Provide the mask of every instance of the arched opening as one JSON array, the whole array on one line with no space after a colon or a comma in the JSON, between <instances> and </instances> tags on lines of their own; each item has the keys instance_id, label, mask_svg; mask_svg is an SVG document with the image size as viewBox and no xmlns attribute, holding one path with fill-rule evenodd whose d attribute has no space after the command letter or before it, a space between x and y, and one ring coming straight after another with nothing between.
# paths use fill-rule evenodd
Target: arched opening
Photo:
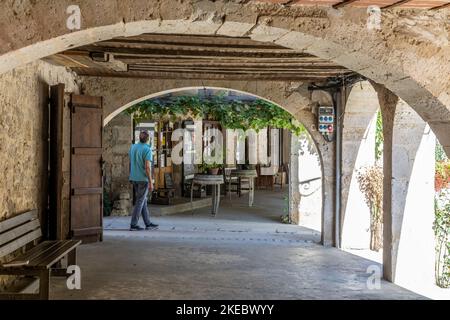
<instances>
[{"instance_id":1,"label":"arched opening","mask_svg":"<svg viewBox=\"0 0 450 320\"><path fill-rule=\"evenodd\" d=\"M381 226L382 196L377 203L373 203L372 196L377 189L382 194L382 162L383 156L378 135L382 132L379 110L379 105L377 93L369 82L362 82L353 87L347 101L344 121L343 138L344 142L343 147L343 219L342 242L343 248L357 254L374 256L375 261L382 262L382 230Z\"/></svg>"},{"instance_id":2,"label":"arched opening","mask_svg":"<svg viewBox=\"0 0 450 320\"><path fill-rule=\"evenodd\" d=\"M393 130L393 154L392 171L393 177L392 181L393 197L392 202L394 207L392 230L395 240L393 244L394 249L392 258L395 266L395 282L404 287L434 298L446 297L444 291L436 287L435 270L436 253L435 251L436 241L433 229L435 218L435 156L436 138L429 125L420 118L418 114L404 102L400 100L397 105L395 114Z\"/></svg>"},{"instance_id":3,"label":"arched opening","mask_svg":"<svg viewBox=\"0 0 450 320\"><path fill-rule=\"evenodd\" d=\"M249 221L270 222L275 228L283 227L282 222L307 227L302 232L305 236L311 228L309 239L318 242L320 238L323 196L321 157L314 140L305 129L299 136L287 130L278 131L276 142L270 128L263 128L257 135L258 149L254 151L260 154L260 147L266 149L262 152L268 155L278 152L277 158L281 161L276 170L259 162L255 164L258 174L255 183L255 197L252 209L245 205L246 199L245 191L237 198L232 191L221 200L223 207L215 222L217 226L227 220L239 223L241 228L252 228L245 223ZM172 89L147 95L128 103L109 114L104 121L104 166L105 178L104 183L107 197L111 202L103 207L111 207L113 216L127 215L127 218L107 217L103 225L112 230L124 228L123 223L128 223L133 193L129 181L128 150L139 125L127 111L143 103L162 102L186 97L197 98L221 97L229 101L243 101L248 104L257 101L264 101L278 108L282 107L267 99L241 90L206 86L202 87L185 87ZM161 162L161 167L156 166L155 171L157 176L162 170L170 175L177 188L174 201L181 203L172 209L167 206L150 205L150 213L154 210L163 222L172 223L170 219L177 215L183 219L191 217L191 208L185 205L187 201L184 178L190 168L175 164L170 159L170 167ZM195 206L199 208L193 218L204 218L209 209L209 202L200 199ZM178 114L173 120L173 128L180 127L185 120L192 119L192 116ZM248 146L244 149L248 152L249 135L241 142L238 138L232 152L237 152L240 142ZM160 117L155 114L154 118L146 118L145 123L158 122ZM164 185L164 179L159 176L157 185ZM225 107L217 102L217 108ZM222 127L221 131L226 132L227 127ZM171 103L166 103L167 108L171 107ZM152 143L157 145L157 138ZM162 161L168 162L167 157ZM199 171L198 165L194 170ZM171 149L175 148L175 141ZM222 228L227 229L225 224ZM266 136L261 140L262 135Z\"/></svg>"}]
</instances>

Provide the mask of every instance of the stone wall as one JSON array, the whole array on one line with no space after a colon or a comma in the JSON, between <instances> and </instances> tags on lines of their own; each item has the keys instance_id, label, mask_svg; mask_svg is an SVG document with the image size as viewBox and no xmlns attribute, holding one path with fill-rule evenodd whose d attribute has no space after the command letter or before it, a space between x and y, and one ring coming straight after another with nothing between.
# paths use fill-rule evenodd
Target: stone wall
<instances>
[{"instance_id":1,"label":"stone wall","mask_svg":"<svg viewBox=\"0 0 450 320\"><path fill-rule=\"evenodd\" d=\"M0 173L0 215L0 221L31 209L38 209L41 216L45 201L46 192L41 192L47 188L47 137L46 133L48 112L48 86L64 82L67 91L78 91L78 85L73 74L68 72L62 67L56 67L41 61L37 61L7 73L0 76ZM0 289L5 286L7 277L0 278Z\"/></svg>"},{"instance_id":2,"label":"stone wall","mask_svg":"<svg viewBox=\"0 0 450 320\"><path fill-rule=\"evenodd\" d=\"M118 201L121 193L125 193L132 194L132 187L129 181L129 166L128 151L130 147L132 136L132 121L130 116L124 113L117 116L109 123L104 127L103 138L103 150L104 172L104 184L105 190L108 194L111 201ZM128 205L122 209L129 210Z\"/></svg>"}]
</instances>

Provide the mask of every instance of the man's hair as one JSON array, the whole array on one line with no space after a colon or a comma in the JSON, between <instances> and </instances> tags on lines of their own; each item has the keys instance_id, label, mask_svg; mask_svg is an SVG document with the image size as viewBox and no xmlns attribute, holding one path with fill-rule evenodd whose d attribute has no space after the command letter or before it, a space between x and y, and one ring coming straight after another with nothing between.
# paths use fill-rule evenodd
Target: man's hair
<instances>
[{"instance_id":1,"label":"man's hair","mask_svg":"<svg viewBox=\"0 0 450 320\"><path fill-rule=\"evenodd\" d=\"M147 130L141 130L140 132L139 139L141 143L147 143L149 140L149 134Z\"/></svg>"}]
</instances>

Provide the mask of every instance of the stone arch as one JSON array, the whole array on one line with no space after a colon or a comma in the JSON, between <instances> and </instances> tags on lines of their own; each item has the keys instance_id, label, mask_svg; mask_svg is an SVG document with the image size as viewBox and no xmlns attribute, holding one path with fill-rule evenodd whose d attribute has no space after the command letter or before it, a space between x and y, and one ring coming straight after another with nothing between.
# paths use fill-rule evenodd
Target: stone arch
<instances>
[{"instance_id":1,"label":"stone arch","mask_svg":"<svg viewBox=\"0 0 450 320\"><path fill-rule=\"evenodd\" d=\"M351 90L346 103L343 130L343 148L342 152L343 156L342 175L342 211L341 215L342 219L342 248L364 249L368 249L370 242L370 210L365 202L364 195L360 192L357 180L357 171L365 167L370 166L375 164L375 140L376 118L377 112L380 108L377 93L369 82L365 81L357 84Z\"/></svg>"},{"instance_id":2,"label":"stone arch","mask_svg":"<svg viewBox=\"0 0 450 320\"><path fill-rule=\"evenodd\" d=\"M289 112L293 112L275 102L263 97L251 93L236 89L232 89L224 87L204 86L194 86L192 87L182 87L169 89L146 95L129 102L122 106L107 114L103 121L103 126L105 126L116 116L127 109L136 104L143 101L161 96L166 94L187 91L194 89L208 89L226 91L232 91L258 98L274 104L283 109Z\"/></svg>"},{"instance_id":3,"label":"stone arch","mask_svg":"<svg viewBox=\"0 0 450 320\"><path fill-rule=\"evenodd\" d=\"M436 75L450 72L448 37L445 27L448 16L447 11L433 13L431 16L411 11L411 17L400 12L391 11L383 15L382 31L376 32L367 30L367 14L365 8L347 8L339 10L326 7L286 6L256 1L233 3L224 0L212 2L167 0L157 4L112 0L94 4L88 0L59 1L50 8L46 2L25 3L21 8L2 3L1 28L4 32L0 52L0 73L51 54L82 45L119 36L137 35L144 32L222 35L234 37L239 36L248 36L257 41L271 42L333 61L359 73L384 86L408 103L433 129L446 151L450 155L450 138L446 135L450 122L450 79ZM80 6L82 14L81 31L68 30L66 23L68 16L66 12L68 4ZM409 19L414 19L415 25L410 27ZM436 35L435 29L443 31ZM42 19L46 16L45 25Z\"/></svg>"},{"instance_id":4,"label":"stone arch","mask_svg":"<svg viewBox=\"0 0 450 320\"><path fill-rule=\"evenodd\" d=\"M83 78L83 86L86 94L103 97L104 105L104 125L127 108L146 99L159 96L166 93L186 90L192 88L212 88L236 91L260 98L271 102L291 113L300 122L305 126L311 136L319 155L322 173L322 243L330 246L333 242L333 220L334 211L333 200L334 180L333 159L334 147L329 145L315 129L316 118L312 111L313 103L310 99L306 88L301 83L269 82L260 82L201 80L148 80L106 78ZM320 94L315 93L316 100L324 100L327 95L326 93Z\"/></svg>"}]
</instances>

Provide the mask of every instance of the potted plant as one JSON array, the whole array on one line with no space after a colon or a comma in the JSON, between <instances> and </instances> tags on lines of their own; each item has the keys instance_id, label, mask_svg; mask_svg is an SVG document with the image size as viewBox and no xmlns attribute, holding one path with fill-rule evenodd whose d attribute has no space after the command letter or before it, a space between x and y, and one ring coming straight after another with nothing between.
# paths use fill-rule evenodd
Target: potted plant
<instances>
[{"instance_id":1,"label":"potted plant","mask_svg":"<svg viewBox=\"0 0 450 320\"><path fill-rule=\"evenodd\" d=\"M216 175L218 175L220 170L222 167L222 165L215 163L209 164L205 162L204 162L200 165L199 166L199 172L203 174Z\"/></svg>"},{"instance_id":2,"label":"potted plant","mask_svg":"<svg viewBox=\"0 0 450 320\"><path fill-rule=\"evenodd\" d=\"M221 165L214 162L214 163L209 166L208 170L208 174L213 175L218 175L219 173L220 168L221 170Z\"/></svg>"}]
</instances>

